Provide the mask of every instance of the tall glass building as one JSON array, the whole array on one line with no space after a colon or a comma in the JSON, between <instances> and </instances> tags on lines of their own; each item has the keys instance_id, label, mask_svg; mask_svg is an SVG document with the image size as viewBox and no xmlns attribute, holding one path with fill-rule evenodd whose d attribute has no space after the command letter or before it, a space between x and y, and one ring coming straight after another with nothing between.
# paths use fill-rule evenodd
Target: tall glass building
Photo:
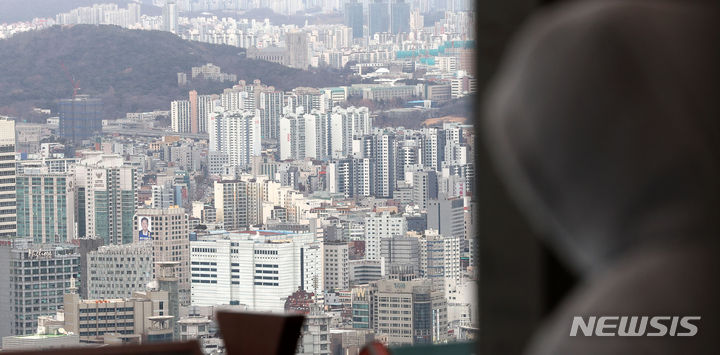
<instances>
[{"instance_id":1,"label":"tall glass building","mask_svg":"<svg viewBox=\"0 0 720 355\"><path fill-rule=\"evenodd\" d=\"M75 238L74 217L74 203L75 197L73 179L68 173L49 173L47 168L26 168L23 173L18 175L16 192L17 200L17 236L21 238L31 238L35 244L46 243L63 243Z\"/></svg>"},{"instance_id":2,"label":"tall glass building","mask_svg":"<svg viewBox=\"0 0 720 355\"><path fill-rule=\"evenodd\" d=\"M72 142L79 142L90 138L94 135L101 132L102 128L102 103L100 99L91 98L85 95L79 95L72 99L68 99L60 100L58 104L59 114L59 132L60 136Z\"/></svg>"}]
</instances>

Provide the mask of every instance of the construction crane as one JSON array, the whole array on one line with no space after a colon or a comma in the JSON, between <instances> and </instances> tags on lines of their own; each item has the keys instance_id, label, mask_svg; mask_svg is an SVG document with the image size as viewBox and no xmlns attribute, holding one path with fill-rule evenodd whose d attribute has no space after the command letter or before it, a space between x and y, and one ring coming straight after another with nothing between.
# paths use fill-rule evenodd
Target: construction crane
<instances>
[{"instance_id":1,"label":"construction crane","mask_svg":"<svg viewBox=\"0 0 720 355\"><path fill-rule=\"evenodd\" d=\"M73 88L73 94L72 98L75 99L78 91L80 89L79 85L79 81L74 80L76 79L71 75L69 71L65 66L63 62L60 62L59 64L67 76L70 81Z\"/></svg>"}]
</instances>

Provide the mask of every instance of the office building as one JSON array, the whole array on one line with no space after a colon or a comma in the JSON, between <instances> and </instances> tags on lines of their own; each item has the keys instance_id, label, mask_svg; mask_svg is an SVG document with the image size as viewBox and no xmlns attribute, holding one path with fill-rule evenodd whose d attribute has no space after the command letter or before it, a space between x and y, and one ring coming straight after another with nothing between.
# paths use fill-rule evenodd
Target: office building
<instances>
[{"instance_id":1,"label":"office building","mask_svg":"<svg viewBox=\"0 0 720 355\"><path fill-rule=\"evenodd\" d=\"M330 347L330 329L332 317L324 313L321 307L315 304L311 304L309 313L305 317L304 322L298 342L298 348L296 354L301 355L328 355L332 354Z\"/></svg>"},{"instance_id":2,"label":"office building","mask_svg":"<svg viewBox=\"0 0 720 355\"><path fill-rule=\"evenodd\" d=\"M0 117L0 239L7 239L15 237L17 232L16 219L16 193L15 142L15 122L5 117Z\"/></svg>"},{"instance_id":3,"label":"office building","mask_svg":"<svg viewBox=\"0 0 720 355\"><path fill-rule=\"evenodd\" d=\"M427 216L427 228L438 231L440 235L447 237L454 236L465 240L465 220L464 199L460 197L449 198L445 195L441 195L436 199L432 199L428 201Z\"/></svg>"},{"instance_id":4,"label":"office building","mask_svg":"<svg viewBox=\"0 0 720 355\"><path fill-rule=\"evenodd\" d=\"M151 188L151 204L152 208L168 208L176 204L174 196L174 188L169 181L165 183L160 185L153 185Z\"/></svg>"},{"instance_id":5,"label":"office building","mask_svg":"<svg viewBox=\"0 0 720 355\"><path fill-rule=\"evenodd\" d=\"M390 18L389 3L385 0L376 0L369 4L369 34L371 37L377 33L382 33L389 32L390 28Z\"/></svg>"},{"instance_id":6,"label":"office building","mask_svg":"<svg viewBox=\"0 0 720 355\"><path fill-rule=\"evenodd\" d=\"M352 28L352 34L353 38L363 38L364 28L363 4L356 0L353 0L345 5L345 25Z\"/></svg>"},{"instance_id":7,"label":"office building","mask_svg":"<svg viewBox=\"0 0 720 355\"><path fill-rule=\"evenodd\" d=\"M126 337L139 337L141 342L165 342L173 340L173 330L169 323L174 317L167 314L168 294L164 291L147 291L145 292L136 292L129 298L123 298L98 300L96 299L82 300L77 293L69 293L64 296L64 327L66 331L79 335L81 343L103 343L103 338L107 335L118 335Z\"/></svg>"},{"instance_id":8,"label":"office building","mask_svg":"<svg viewBox=\"0 0 720 355\"><path fill-rule=\"evenodd\" d=\"M413 183L412 188L412 198L414 203L422 210L427 210L429 201L438 199L438 180L436 171L428 169L428 170L419 171L412 173L412 179Z\"/></svg>"},{"instance_id":9,"label":"office building","mask_svg":"<svg viewBox=\"0 0 720 355\"><path fill-rule=\"evenodd\" d=\"M153 280L153 264L152 245L148 243L130 243L132 244L103 246L98 249L87 254L87 268L83 274L87 276L88 299L103 299L130 298L135 291L143 291L149 282Z\"/></svg>"},{"instance_id":10,"label":"office building","mask_svg":"<svg viewBox=\"0 0 720 355\"><path fill-rule=\"evenodd\" d=\"M187 317L183 317L177 322L179 329L179 341L186 341L194 339L197 339L202 342L206 338L210 338L214 337L214 333L211 332L212 323L211 319L205 316L191 316Z\"/></svg>"},{"instance_id":11,"label":"office building","mask_svg":"<svg viewBox=\"0 0 720 355\"><path fill-rule=\"evenodd\" d=\"M385 269L387 274L404 275L420 275L420 259L421 253L420 242L418 238L414 236L394 236L381 238L381 259L384 263Z\"/></svg>"},{"instance_id":12,"label":"office building","mask_svg":"<svg viewBox=\"0 0 720 355\"><path fill-rule=\"evenodd\" d=\"M59 114L59 136L73 143L80 143L84 140L88 140L95 135L101 133L102 127L102 115L103 107L100 99L95 99L85 95L79 95L71 99L67 99L59 100L58 104Z\"/></svg>"},{"instance_id":13,"label":"office building","mask_svg":"<svg viewBox=\"0 0 720 355\"><path fill-rule=\"evenodd\" d=\"M461 252L460 242L462 238L455 236L445 236L439 235L435 230L428 230L419 238L420 246L420 252L421 276L432 280L436 289L444 289L447 283L451 280L460 280L461 276L460 260Z\"/></svg>"},{"instance_id":14,"label":"office building","mask_svg":"<svg viewBox=\"0 0 720 355\"><path fill-rule=\"evenodd\" d=\"M192 301L195 306L231 305L242 304L255 311L283 311L287 297L300 289L313 293L320 292L324 289L323 268L323 244L314 234L299 234L283 232L231 233L224 232L200 237L191 243L192 289Z\"/></svg>"},{"instance_id":15,"label":"office building","mask_svg":"<svg viewBox=\"0 0 720 355\"><path fill-rule=\"evenodd\" d=\"M82 281L88 279L87 273L88 255L90 252L98 250L103 244L103 238L90 238L84 237L71 240L71 243L77 246L80 257L79 271L79 275L78 279ZM88 291L86 282L76 282L76 287L78 288L78 292L83 299L87 299L87 295Z\"/></svg>"},{"instance_id":16,"label":"office building","mask_svg":"<svg viewBox=\"0 0 720 355\"><path fill-rule=\"evenodd\" d=\"M61 313L55 317L49 316L42 316L38 317L38 324L37 333L30 335L7 336L2 338L1 346L3 351L34 351L67 347L76 347L80 346L78 334L68 334L64 329L64 320ZM59 315L61 319L56 319Z\"/></svg>"},{"instance_id":17,"label":"office building","mask_svg":"<svg viewBox=\"0 0 720 355\"><path fill-rule=\"evenodd\" d=\"M396 34L409 32L410 28L410 4L405 2L405 0L392 0L390 11L390 21L391 33Z\"/></svg>"},{"instance_id":18,"label":"office building","mask_svg":"<svg viewBox=\"0 0 720 355\"><path fill-rule=\"evenodd\" d=\"M348 262L350 275L350 284L353 286L366 284L381 279L385 274L384 263L380 260L353 260Z\"/></svg>"},{"instance_id":19,"label":"office building","mask_svg":"<svg viewBox=\"0 0 720 355\"><path fill-rule=\"evenodd\" d=\"M350 282L349 257L349 247L348 243L340 241L336 241L332 242L326 242L324 245L324 259L325 275L324 277L326 289L343 290L349 289Z\"/></svg>"},{"instance_id":20,"label":"office building","mask_svg":"<svg viewBox=\"0 0 720 355\"><path fill-rule=\"evenodd\" d=\"M154 263L153 268L153 276L159 279L161 263L174 262L180 263L173 268L173 275L178 281L178 297L180 305L190 305L190 278L189 217L183 208L172 207L165 209L148 208L138 209L135 218L135 228L136 241L141 237L143 219L147 219L151 241L139 241L152 243Z\"/></svg>"},{"instance_id":21,"label":"office building","mask_svg":"<svg viewBox=\"0 0 720 355\"><path fill-rule=\"evenodd\" d=\"M135 209L137 204L136 177L136 169L125 165L122 156L93 151L85 153L85 158L76 165L76 183L78 206L77 205L78 237L102 237L104 245L117 244L126 244L133 241L133 229Z\"/></svg>"},{"instance_id":22,"label":"office building","mask_svg":"<svg viewBox=\"0 0 720 355\"><path fill-rule=\"evenodd\" d=\"M66 243L75 238L75 188L73 184L74 177L68 173L49 173L47 167L41 168L26 168L23 173L18 175L16 180L17 186L16 194L17 202L17 236L21 238L31 238L35 244L50 243Z\"/></svg>"},{"instance_id":23,"label":"office building","mask_svg":"<svg viewBox=\"0 0 720 355\"><path fill-rule=\"evenodd\" d=\"M448 327L447 316L447 304L444 292L433 290L432 281L424 279L411 280L413 281L380 280L370 284L375 290L371 293L373 301L373 323L376 336L386 336L388 345L414 345L438 343L446 340Z\"/></svg>"},{"instance_id":24,"label":"office building","mask_svg":"<svg viewBox=\"0 0 720 355\"><path fill-rule=\"evenodd\" d=\"M374 313L373 295L375 288L370 286L368 283L364 283L352 288L351 293L352 325L352 329L361 329L372 330L374 326L373 321L374 321L373 317Z\"/></svg>"},{"instance_id":25,"label":"office building","mask_svg":"<svg viewBox=\"0 0 720 355\"><path fill-rule=\"evenodd\" d=\"M308 68L310 59L307 35L304 31L298 31L296 32L290 32L286 34L286 43L288 54L290 67L305 70Z\"/></svg>"},{"instance_id":26,"label":"office building","mask_svg":"<svg viewBox=\"0 0 720 355\"><path fill-rule=\"evenodd\" d=\"M19 242L5 242L0 247L0 293L0 302L0 337L12 335L30 335L36 332L38 325L38 317L43 316L53 315L63 306L63 296L70 289L72 280L78 280L79 264L78 248L74 245L62 244L45 244L38 247Z\"/></svg>"}]
</instances>

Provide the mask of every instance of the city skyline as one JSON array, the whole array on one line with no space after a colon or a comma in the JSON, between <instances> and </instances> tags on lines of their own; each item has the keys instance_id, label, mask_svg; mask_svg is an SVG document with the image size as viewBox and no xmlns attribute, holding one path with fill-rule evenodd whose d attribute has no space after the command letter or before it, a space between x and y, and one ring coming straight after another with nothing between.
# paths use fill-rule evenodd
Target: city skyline
<instances>
[{"instance_id":1,"label":"city skyline","mask_svg":"<svg viewBox=\"0 0 720 355\"><path fill-rule=\"evenodd\" d=\"M384 0L376 1L308 1L303 9L288 1L174 1L97 5L64 11L44 22L2 24L0 41L10 41L19 32L76 24L113 25L145 35L151 30L168 32L182 40L235 46L250 60L270 62L298 70L328 67L327 75L347 75L342 85L278 87L258 78L243 78L222 60L189 65L172 72L173 89L180 93L159 105L125 112L121 117L106 114L114 96L98 92L61 64L74 96L55 98L52 104L32 108L32 119L23 112L0 119L3 166L2 194L0 252L7 256L0 264L0 289L13 296L0 304L10 327L2 330L3 347L67 345L108 342L115 337L132 337L141 343L199 338L206 354L222 354L222 340L215 330L214 310L225 308L261 312L300 312L307 316L297 354L334 354L341 350L356 354L366 341L374 339L391 346L436 344L473 339L478 323L474 291L477 279L474 209L474 132L467 102L475 96L473 57L473 13L465 1ZM261 20L209 16L188 10L249 10L263 7L294 17L298 10L338 17L338 23L293 25ZM155 5L156 15L144 13ZM52 292L51 302L40 301Z\"/></svg>"}]
</instances>

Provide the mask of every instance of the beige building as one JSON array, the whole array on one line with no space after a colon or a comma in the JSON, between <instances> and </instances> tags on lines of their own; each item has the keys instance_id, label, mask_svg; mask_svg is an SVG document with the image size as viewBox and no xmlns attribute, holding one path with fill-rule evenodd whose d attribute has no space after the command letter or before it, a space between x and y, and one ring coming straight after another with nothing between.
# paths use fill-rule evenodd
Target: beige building
<instances>
[{"instance_id":1,"label":"beige building","mask_svg":"<svg viewBox=\"0 0 720 355\"><path fill-rule=\"evenodd\" d=\"M79 335L81 343L103 343L106 335L129 337L140 335L143 342L171 341L173 337L173 330L171 324L172 316L168 316L168 293L164 291L135 292L132 298L124 299L92 300L81 300L77 293L64 294L64 330Z\"/></svg>"},{"instance_id":2,"label":"beige building","mask_svg":"<svg viewBox=\"0 0 720 355\"><path fill-rule=\"evenodd\" d=\"M153 275L158 278L158 262L176 262L180 263L174 269L174 276L178 278L178 300L181 305L190 305L190 284L189 280L190 274L189 223L189 217L183 208L173 207L164 209L156 208L138 209L135 218L135 242L152 242L154 265ZM147 235L143 228L143 221L146 217L147 227L151 240L144 241L143 236Z\"/></svg>"},{"instance_id":3,"label":"beige building","mask_svg":"<svg viewBox=\"0 0 720 355\"><path fill-rule=\"evenodd\" d=\"M372 294L373 305L372 309L375 334L379 336L386 336L388 345L406 345L429 344L442 342L447 339L448 324L447 319L447 302L443 291L434 291L432 281L425 279L418 279L410 281L380 280L370 285L376 290Z\"/></svg>"}]
</instances>

